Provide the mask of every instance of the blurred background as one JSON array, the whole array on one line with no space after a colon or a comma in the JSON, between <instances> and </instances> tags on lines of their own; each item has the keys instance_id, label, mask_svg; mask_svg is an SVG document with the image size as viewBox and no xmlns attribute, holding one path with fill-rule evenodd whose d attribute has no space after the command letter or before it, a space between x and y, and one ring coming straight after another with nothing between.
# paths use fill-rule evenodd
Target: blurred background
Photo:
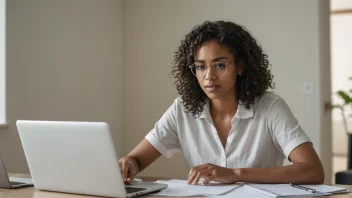
<instances>
[{"instance_id":1,"label":"blurred background","mask_svg":"<svg viewBox=\"0 0 352 198\"><path fill-rule=\"evenodd\" d=\"M170 75L174 53L184 37L193 27L207 20L229 20L245 26L262 46L271 63L276 87L275 92L284 98L310 138L323 163L326 176L326 183L333 183L335 171L347 169L347 136L342 126L341 118L337 109L332 111L329 104L342 102L334 93L339 89L352 89L352 83L347 78L352 75L352 59L350 55L352 48L352 11L352 1L348 0L223 0L219 1L203 0L180 0L176 1L152 0L0 0L0 151L8 171L14 173L25 173L29 172L15 123L18 119L82 121L104 121L111 125L112 134L119 156L125 155L142 140L178 95ZM186 178L189 171L179 154L170 159L162 157L141 173L142 176L157 176L179 178Z\"/></svg>"}]
</instances>

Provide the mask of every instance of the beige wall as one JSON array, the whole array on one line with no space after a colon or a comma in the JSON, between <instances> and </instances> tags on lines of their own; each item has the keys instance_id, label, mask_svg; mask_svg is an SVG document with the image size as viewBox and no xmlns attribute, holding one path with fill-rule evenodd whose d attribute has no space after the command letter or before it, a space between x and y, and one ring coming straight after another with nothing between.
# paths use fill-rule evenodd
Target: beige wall
<instances>
[{"instance_id":1,"label":"beige wall","mask_svg":"<svg viewBox=\"0 0 352 198\"><path fill-rule=\"evenodd\" d=\"M5 11L6 9L6 5L5 0L0 0L0 128L6 121L6 106L5 95L6 97L5 90L5 78L6 74L5 69L5 60L6 62L5 55L5 50L6 52L5 45L5 29L6 23L5 25L6 17Z\"/></svg>"},{"instance_id":2,"label":"beige wall","mask_svg":"<svg viewBox=\"0 0 352 198\"><path fill-rule=\"evenodd\" d=\"M325 89L329 86L329 1L314 0L310 1L300 0L285 1L275 0L260 1L256 0L232 0L214 1L197 0L191 1L183 0L175 1L153 0L146 1L128 0L125 4L125 61L124 118L124 151L127 152L135 146L145 135L177 96L173 81L169 76L171 69L174 52L186 33L190 31L193 26L207 20L230 20L245 25L263 46L271 61L276 84L276 92L285 99L311 139L324 164L328 182L330 177L331 166L330 117L323 112L323 102L330 100L330 89ZM180 156L169 160L163 157L144 171L142 175L167 176L186 178L188 171ZM303 95L303 85L305 81L313 82L315 91L312 95Z\"/></svg>"},{"instance_id":3,"label":"beige wall","mask_svg":"<svg viewBox=\"0 0 352 198\"><path fill-rule=\"evenodd\" d=\"M101 1L88 0L7 0L7 112L8 128L0 128L0 150L9 172L28 172L27 167L14 121L20 119L94 121L106 121L111 125L115 142L121 150L122 108L122 45L123 2L119 0L107 0Z\"/></svg>"}]
</instances>

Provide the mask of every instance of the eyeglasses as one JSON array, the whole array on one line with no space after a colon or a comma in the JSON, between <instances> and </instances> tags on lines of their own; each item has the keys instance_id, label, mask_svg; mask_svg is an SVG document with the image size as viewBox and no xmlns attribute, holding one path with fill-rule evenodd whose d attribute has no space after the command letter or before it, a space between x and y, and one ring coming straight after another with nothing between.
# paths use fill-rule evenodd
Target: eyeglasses
<instances>
[{"instance_id":1,"label":"eyeglasses","mask_svg":"<svg viewBox=\"0 0 352 198\"><path fill-rule=\"evenodd\" d=\"M215 62L208 66L207 66L201 63L194 63L190 66L189 67L194 75L199 78L204 78L208 71L208 69L206 68L210 68L215 75L220 76L226 74L227 70L227 66L231 64L232 62L225 63L221 62Z\"/></svg>"}]
</instances>

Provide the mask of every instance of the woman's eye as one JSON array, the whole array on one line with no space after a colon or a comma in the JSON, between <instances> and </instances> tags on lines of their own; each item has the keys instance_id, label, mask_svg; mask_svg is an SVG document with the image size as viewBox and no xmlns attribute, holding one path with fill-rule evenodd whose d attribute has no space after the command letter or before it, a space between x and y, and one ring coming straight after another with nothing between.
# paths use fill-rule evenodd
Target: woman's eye
<instances>
[{"instance_id":1,"label":"woman's eye","mask_svg":"<svg viewBox=\"0 0 352 198\"><path fill-rule=\"evenodd\" d=\"M225 63L217 63L215 64L216 68L218 68L222 69L226 67Z\"/></svg>"},{"instance_id":2,"label":"woman's eye","mask_svg":"<svg viewBox=\"0 0 352 198\"><path fill-rule=\"evenodd\" d=\"M205 68L205 66L195 66L196 70L204 70Z\"/></svg>"}]
</instances>

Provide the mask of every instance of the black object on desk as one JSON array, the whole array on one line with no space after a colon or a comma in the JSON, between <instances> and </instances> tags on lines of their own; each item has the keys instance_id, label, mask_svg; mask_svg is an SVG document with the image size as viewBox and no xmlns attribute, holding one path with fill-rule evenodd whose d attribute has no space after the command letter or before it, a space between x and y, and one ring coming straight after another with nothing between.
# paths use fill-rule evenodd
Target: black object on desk
<instances>
[{"instance_id":1,"label":"black object on desk","mask_svg":"<svg viewBox=\"0 0 352 198\"><path fill-rule=\"evenodd\" d=\"M352 185L352 134L348 134L348 156L347 154L348 159L347 168L349 170L345 171L341 171L336 173L335 176L335 183L338 184L348 185Z\"/></svg>"}]
</instances>

